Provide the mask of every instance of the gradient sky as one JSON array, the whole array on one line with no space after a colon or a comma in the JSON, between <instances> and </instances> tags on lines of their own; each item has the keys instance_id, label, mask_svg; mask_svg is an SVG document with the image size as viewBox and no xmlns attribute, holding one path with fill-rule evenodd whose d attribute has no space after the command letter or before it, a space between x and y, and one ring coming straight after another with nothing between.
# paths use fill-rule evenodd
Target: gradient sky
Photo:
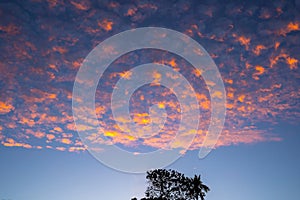
<instances>
[{"instance_id":1,"label":"gradient sky","mask_svg":"<svg viewBox=\"0 0 300 200\"><path fill-rule=\"evenodd\" d=\"M179 103L169 89L156 84L149 84L138 89L130 100L131 119L139 125L148 125L150 121L148 110L154 103L166 109L168 115L165 126L159 134L149 138L141 139L124 132L117 126L110 107L111 94L119 78L130 79L131 75L125 72L138 65L152 62L168 65L186 77L196 92L201 114L197 136L187 152L178 160L169 167L189 175L201 174L204 181L211 189L207 196L208 200L230 199L235 200L298 199L300 182L300 87L300 1L230 1L152 1L148 0L122 1L91 0L81 1L48 0L8 1L2 0L0 4L0 149L0 199L21 200L114 199L118 200L129 199L134 196L142 197L145 187L145 178L143 174L139 175L127 174L113 170L103 165L90 155L81 141L76 130L72 114L72 92L76 74L88 53L101 42L113 35L129 29L148 26L169 28L186 34L201 44L213 59L218 67L224 82L227 101L227 112L225 125L215 148L205 159L199 160L197 155L207 132L211 112L209 92L200 72L196 70L183 59L166 51L154 50L142 50L129 53L116 60L103 75L100 79L96 93L96 111L99 123L105 131L101 134L109 139L110 143L134 152L146 152L165 147L176 134L180 117ZM92 140L97 139L99 135L93 135ZM80 127L82 131L90 127ZM187 130L188 135L194 130ZM97 140L100 144L106 141Z\"/></svg>"}]
</instances>

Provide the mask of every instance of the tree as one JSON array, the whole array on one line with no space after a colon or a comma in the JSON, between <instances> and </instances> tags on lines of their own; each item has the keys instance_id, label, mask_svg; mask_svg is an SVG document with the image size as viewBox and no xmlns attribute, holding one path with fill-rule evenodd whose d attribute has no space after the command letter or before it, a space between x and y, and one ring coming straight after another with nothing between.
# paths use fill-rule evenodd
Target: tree
<instances>
[{"instance_id":1,"label":"tree","mask_svg":"<svg viewBox=\"0 0 300 200\"><path fill-rule=\"evenodd\" d=\"M181 184L185 178L184 175L174 170L156 169L157 170L148 171L146 177L148 181L149 186L148 186L146 191L145 194L147 198L168 199L166 200L180 199L183 193L182 189Z\"/></svg>"},{"instance_id":2,"label":"tree","mask_svg":"<svg viewBox=\"0 0 300 200\"><path fill-rule=\"evenodd\" d=\"M204 200L204 196L205 197L207 192L210 191L209 187L203 184L203 181L202 183L201 179L200 175L195 175L194 178L188 178L188 195L191 199L198 200L200 196L201 200Z\"/></svg>"},{"instance_id":3,"label":"tree","mask_svg":"<svg viewBox=\"0 0 300 200\"><path fill-rule=\"evenodd\" d=\"M208 186L204 185L201 179L200 175L195 175L194 178L185 177L185 175L174 170L159 169L155 169L147 172L146 178L149 184L146 190L145 195L146 197L140 200L200 200L198 199L204 200L206 193L210 190Z\"/></svg>"}]
</instances>

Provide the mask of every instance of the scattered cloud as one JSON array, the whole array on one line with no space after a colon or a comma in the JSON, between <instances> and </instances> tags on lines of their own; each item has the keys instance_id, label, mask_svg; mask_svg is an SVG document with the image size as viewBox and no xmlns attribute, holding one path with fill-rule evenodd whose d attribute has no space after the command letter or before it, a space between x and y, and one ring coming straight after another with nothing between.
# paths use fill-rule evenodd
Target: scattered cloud
<instances>
[{"instance_id":1,"label":"scattered cloud","mask_svg":"<svg viewBox=\"0 0 300 200\"><path fill-rule=\"evenodd\" d=\"M229 1L223 4L217 4L206 1L200 3L196 1L179 1L176 5L166 1L142 1L122 3L111 1L69 1L48 0L44 1L14 3L10 1L0 7L0 48L1 52L0 67L0 141L3 146L43 149L51 149L74 152L85 151L86 147L81 142L76 130L93 130L96 123L103 128L103 132L96 132L88 137L91 141L108 144L119 144L131 147L145 146L156 148L167 148L179 130L183 130L186 136L197 133L191 149L200 148L207 133L211 115L211 97L218 98L223 94L219 91L209 95L207 85L214 86L214 82L205 82L201 75L205 72L196 69L180 57L164 51L154 50L144 50L129 53L117 59L101 77L96 94L96 110L85 110L92 114L96 112L99 122L87 120L86 125L74 125L72 111L72 91L77 71L87 55L95 46L105 39L122 31L137 27L154 26L169 28L185 33L201 44L209 53L219 68L225 85L227 100L226 104L227 112L225 127L215 147L269 141L280 141L281 137L273 134L271 126L281 121L293 123L300 118L299 59L300 25L299 6L290 1L275 0L273 4L266 6L251 2L238 3ZM184 76L195 90L200 109L199 130L189 129L193 120L180 126L182 110L196 109L197 105L180 105L177 98L187 99L193 97L185 91L181 96L176 97L171 90L160 85L162 75L158 72L148 75L155 78L154 83L139 88L130 99L130 117L141 129L133 134L120 128L117 123L128 123L128 118L113 119L110 102L112 91L120 78L130 81L133 75L129 70L138 65L152 62L167 65ZM166 122L160 132L149 137L137 139L136 135L143 135L143 128L159 122L150 116L149 108L155 104L167 113ZM173 142L173 147L185 147L186 140ZM260 123L269 124L269 128L261 128ZM167 75L173 80L178 80L178 76ZM114 47L107 47L106 51L114 52ZM196 9L198 13L193 13L190 9Z\"/></svg>"}]
</instances>

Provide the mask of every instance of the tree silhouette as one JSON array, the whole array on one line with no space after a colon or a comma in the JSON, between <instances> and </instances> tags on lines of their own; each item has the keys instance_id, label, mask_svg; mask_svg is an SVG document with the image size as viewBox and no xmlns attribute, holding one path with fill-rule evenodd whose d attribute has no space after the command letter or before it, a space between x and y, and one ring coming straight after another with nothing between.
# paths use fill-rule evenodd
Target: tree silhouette
<instances>
[{"instance_id":1,"label":"tree silhouette","mask_svg":"<svg viewBox=\"0 0 300 200\"><path fill-rule=\"evenodd\" d=\"M146 178L149 184L146 190L145 195L146 197L140 200L200 200L198 199L204 200L206 193L210 190L209 187L204 184L201 179L200 175L195 175L193 178L185 177L185 175L174 170L159 169L155 169L147 172ZM132 200L137 200L136 198L132 198Z\"/></svg>"},{"instance_id":2,"label":"tree silhouette","mask_svg":"<svg viewBox=\"0 0 300 200\"><path fill-rule=\"evenodd\" d=\"M198 200L200 196L201 200L204 200L204 196L205 197L207 192L210 191L209 187L203 184L203 181L202 183L201 179L200 175L195 175L194 178L188 178L188 195L191 199Z\"/></svg>"},{"instance_id":3,"label":"tree silhouette","mask_svg":"<svg viewBox=\"0 0 300 200\"><path fill-rule=\"evenodd\" d=\"M181 199L179 198L183 196L184 191L181 183L185 181L185 176L182 174L174 170L156 169L157 170L148 171L146 177L147 180L149 185L145 193L146 197L151 198L169 199L167 200L175 199Z\"/></svg>"}]
</instances>

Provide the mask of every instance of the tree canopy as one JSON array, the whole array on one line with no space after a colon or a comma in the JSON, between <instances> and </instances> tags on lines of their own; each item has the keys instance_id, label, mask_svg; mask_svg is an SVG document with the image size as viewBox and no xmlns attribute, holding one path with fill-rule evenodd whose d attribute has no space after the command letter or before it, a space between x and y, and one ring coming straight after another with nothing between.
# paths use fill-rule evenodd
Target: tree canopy
<instances>
[{"instance_id":1,"label":"tree canopy","mask_svg":"<svg viewBox=\"0 0 300 200\"><path fill-rule=\"evenodd\" d=\"M200 200L198 199L204 200L206 193L210 190L209 187L204 184L203 183L200 175L195 175L193 178L187 177L183 174L174 170L159 169L155 169L147 172L146 177L148 184L148 186L145 192L145 197L140 200ZM132 198L132 200L137 200L136 198Z\"/></svg>"}]
</instances>

